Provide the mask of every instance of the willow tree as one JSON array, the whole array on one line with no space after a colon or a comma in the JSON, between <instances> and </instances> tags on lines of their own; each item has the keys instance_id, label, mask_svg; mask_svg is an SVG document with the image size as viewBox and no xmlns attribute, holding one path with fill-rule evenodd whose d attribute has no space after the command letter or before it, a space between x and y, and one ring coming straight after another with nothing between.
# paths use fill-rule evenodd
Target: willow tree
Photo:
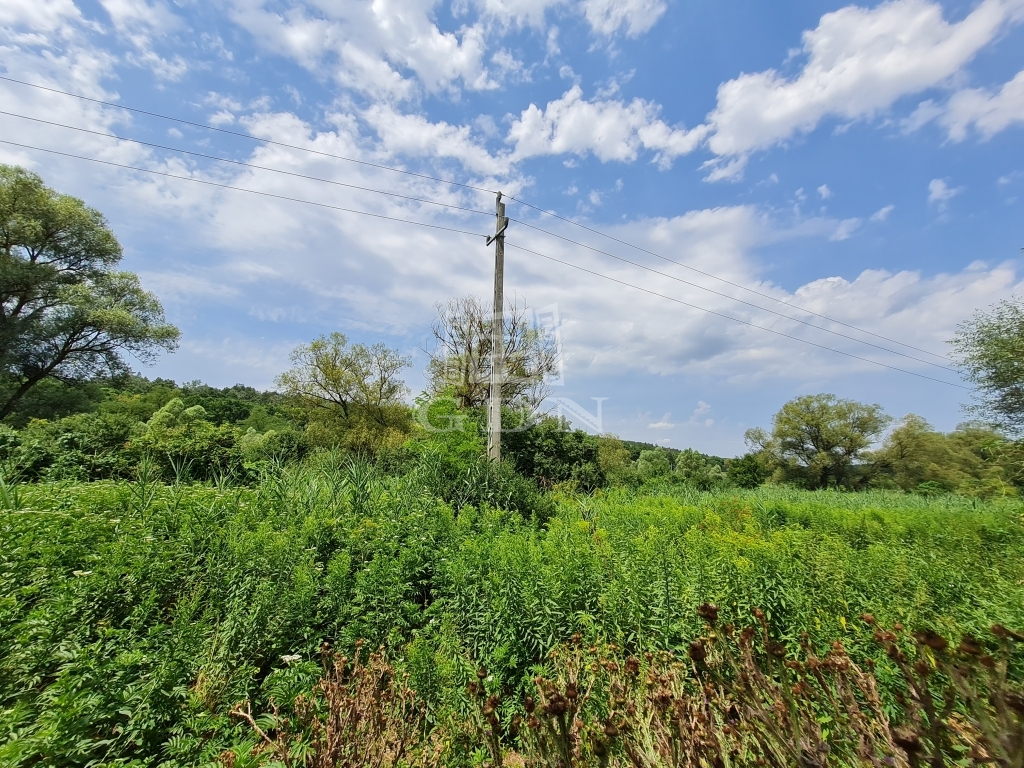
<instances>
[{"instance_id":1,"label":"willow tree","mask_svg":"<svg viewBox=\"0 0 1024 768\"><path fill-rule=\"evenodd\" d=\"M115 375L130 370L126 355L147 364L162 350L175 350L180 332L165 320L159 299L143 289L136 274L115 270L122 257L121 247L102 214L76 198L53 191L37 175L18 167L0 165L0 419L9 415L25 395L48 378L69 383L105 375Z\"/></svg>"},{"instance_id":2,"label":"willow tree","mask_svg":"<svg viewBox=\"0 0 1024 768\"><path fill-rule=\"evenodd\" d=\"M481 407L488 402L490 394L492 310L490 306L473 295L437 305L438 316L433 326L433 348L427 350L430 357L427 369L427 376L431 392L437 396L452 392L460 408ZM554 338L531 325L527 306L510 300L503 313L503 358L502 401L512 407L531 411L537 408L550 392L545 382L558 371L558 351Z\"/></svg>"}]
</instances>

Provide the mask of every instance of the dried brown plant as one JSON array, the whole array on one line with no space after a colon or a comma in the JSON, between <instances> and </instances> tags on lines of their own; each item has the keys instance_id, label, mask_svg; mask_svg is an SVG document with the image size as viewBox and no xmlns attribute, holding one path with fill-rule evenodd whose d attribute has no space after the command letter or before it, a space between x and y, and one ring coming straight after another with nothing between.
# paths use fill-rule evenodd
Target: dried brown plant
<instances>
[{"instance_id":1,"label":"dried brown plant","mask_svg":"<svg viewBox=\"0 0 1024 768\"><path fill-rule=\"evenodd\" d=\"M717 607L706 604L699 610L708 627L681 655L666 650L633 655L609 644L586 646L578 635L550 652L545 674L533 678L530 693L521 699L488 689L490 675L482 666L465 690L472 715L468 720L438 720L431 730L425 727L424 705L378 651L365 659L334 658L310 698L296 702L294 723L273 712L269 731L245 706L234 711L258 733L265 752L284 764L323 768L398 765L443 766L456 758L450 746L457 743L486 755L485 766L537 768L718 768L748 766L818 768L862 766L903 768L994 765L1000 768L1024 768L1024 694L1013 684L1009 671L1015 644L1024 642L1024 636L995 624L988 644L968 636L956 647L933 631L881 630L870 615L861 617L902 682L894 695L900 717L890 721L872 664L857 666L839 641L820 655L806 635L791 649L774 639L764 614L754 610L755 626L739 630L719 622Z\"/></svg>"}]
</instances>

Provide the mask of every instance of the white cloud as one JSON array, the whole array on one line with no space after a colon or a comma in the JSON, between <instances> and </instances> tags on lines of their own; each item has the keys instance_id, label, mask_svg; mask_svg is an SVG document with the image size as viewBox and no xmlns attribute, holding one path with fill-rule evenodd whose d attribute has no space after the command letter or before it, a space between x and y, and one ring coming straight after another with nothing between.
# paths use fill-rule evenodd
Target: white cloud
<instances>
[{"instance_id":1,"label":"white cloud","mask_svg":"<svg viewBox=\"0 0 1024 768\"><path fill-rule=\"evenodd\" d=\"M57 33L66 36L71 33L74 26L84 21L80 11L72 0L51 0L45 3L38 0L5 0L0 5L0 34L24 44L45 42L43 35Z\"/></svg>"},{"instance_id":2,"label":"white cloud","mask_svg":"<svg viewBox=\"0 0 1024 768\"><path fill-rule=\"evenodd\" d=\"M456 159L472 172L493 175L506 175L510 166L508 156L492 156L485 146L474 140L470 126L454 126L442 121L435 123L420 115L404 114L387 105L375 105L366 110L362 116L374 129L380 137L383 149L390 155L401 154L413 156Z\"/></svg>"},{"instance_id":3,"label":"white cloud","mask_svg":"<svg viewBox=\"0 0 1024 768\"><path fill-rule=\"evenodd\" d=\"M895 208L895 205L890 204L882 208L872 215L869 219L873 222L885 222Z\"/></svg>"},{"instance_id":4,"label":"white cloud","mask_svg":"<svg viewBox=\"0 0 1024 768\"><path fill-rule=\"evenodd\" d=\"M127 59L132 63L149 69L160 78L174 80L180 78L189 68L184 58L177 54L169 58L159 55L155 50L155 40L163 37L182 26L181 20L160 2L151 4L145 0L100 0L119 34L132 43L137 52L128 54Z\"/></svg>"},{"instance_id":5,"label":"white cloud","mask_svg":"<svg viewBox=\"0 0 1024 768\"><path fill-rule=\"evenodd\" d=\"M862 221L858 218L852 218L841 221L830 236L830 241L842 241L850 238L855 231L860 227Z\"/></svg>"},{"instance_id":6,"label":"white cloud","mask_svg":"<svg viewBox=\"0 0 1024 768\"><path fill-rule=\"evenodd\" d=\"M574 86L559 99L549 102L543 111L532 103L513 123L506 140L514 146L514 156L516 160L542 155L570 153L580 155L592 153L603 162L636 160L641 148L656 152L655 159L664 166L670 164L674 158L692 151L703 136L702 129L671 128L657 117L659 110L657 106L638 98L627 104L619 100L584 100L580 86Z\"/></svg>"},{"instance_id":7,"label":"white cloud","mask_svg":"<svg viewBox=\"0 0 1024 768\"><path fill-rule=\"evenodd\" d=\"M340 3L296 2L288 10L280 11L268 0L233 0L232 18L271 51L289 56L314 73L331 72L340 85L358 90L377 98L409 98L417 92L416 82L404 76L401 70L410 70L422 87L433 93L459 89L484 90L498 87L483 61L486 51L486 26L481 23L460 28L457 32L443 32L432 19L431 5L412 0L382 0L376 3Z\"/></svg>"},{"instance_id":8,"label":"white cloud","mask_svg":"<svg viewBox=\"0 0 1024 768\"><path fill-rule=\"evenodd\" d=\"M583 12L594 31L604 35L611 35L625 27L627 36L636 37L652 28L664 13L667 7L663 0L583 0L582 4Z\"/></svg>"},{"instance_id":9,"label":"white cloud","mask_svg":"<svg viewBox=\"0 0 1024 768\"><path fill-rule=\"evenodd\" d=\"M944 19L941 5L926 0L889 0L870 10L853 5L822 16L817 28L804 32L802 51L809 58L799 74L790 78L773 69L740 76L719 86L717 105L708 117L710 150L718 156L709 179L731 178L743 173L743 159L752 152L762 150L814 129L828 115L845 120L870 118L892 106L897 99L939 85L958 72L1009 23L1019 21L1024 15L1023 0L983 0L965 19L951 24Z\"/></svg>"},{"instance_id":10,"label":"white cloud","mask_svg":"<svg viewBox=\"0 0 1024 768\"><path fill-rule=\"evenodd\" d=\"M828 184L823 184L817 188L817 191L822 200L826 200L832 197L833 193L827 185Z\"/></svg>"},{"instance_id":11,"label":"white cloud","mask_svg":"<svg viewBox=\"0 0 1024 768\"><path fill-rule=\"evenodd\" d=\"M938 203L940 207L944 207L949 201L964 191L964 187L951 188L944 179L934 179L929 182L928 190L929 188L928 203Z\"/></svg>"},{"instance_id":12,"label":"white cloud","mask_svg":"<svg viewBox=\"0 0 1024 768\"><path fill-rule=\"evenodd\" d=\"M676 428L677 424L671 422L671 413L666 413L660 421L648 424L648 429L664 430Z\"/></svg>"},{"instance_id":13,"label":"white cloud","mask_svg":"<svg viewBox=\"0 0 1024 768\"><path fill-rule=\"evenodd\" d=\"M947 128L950 138L954 141L963 141L972 125L984 138L988 138L1016 123L1024 123L1024 70L1010 81L1003 85L997 93L992 93L984 89L965 89L957 92L950 99L939 121Z\"/></svg>"}]
</instances>

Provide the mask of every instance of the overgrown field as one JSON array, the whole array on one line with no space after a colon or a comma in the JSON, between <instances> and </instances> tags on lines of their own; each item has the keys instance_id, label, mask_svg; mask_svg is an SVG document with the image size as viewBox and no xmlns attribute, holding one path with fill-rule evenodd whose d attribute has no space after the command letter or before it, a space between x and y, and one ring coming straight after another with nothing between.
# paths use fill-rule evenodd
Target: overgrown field
<instances>
[{"instance_id":1,"label":"overgrown field","mask_svg":"<svg viewBox=\"0 0 1024 768\"><path fill-rule=\"evenodd\" d=\"M985 635L993 623L1024 629L1024 519L1019 501L799 491L773 487L702 494L682 487L578 496L554 493L532 518L437 491L428 461L400 475L379 474L374 468L325 453L300 467L275 469L251 489L134 481L4 486L0 514L0 765L195 765L215 761L229 745L254 744L250 725L229 711L245 699L259 712L309 691L320 674L325 646L350 654L357 640L383 647L427 706L426 721L437 722L472 707L466 684L485 668L488 686L518 700L552 649L578 634L583 645L613 643L625 653L685 649L704 629L698 606L717 603L721 621L749 625L753 608L763 608L776 639L796 651L803 631L821 648L839 639L856 662L885 657L859 616L873 613L880 625L931 628L948 636ZM882 662L877 671L887 705L900 684ZM466 744L462 760L487 755L482 744Z\"/></svg>"}]
</instances>

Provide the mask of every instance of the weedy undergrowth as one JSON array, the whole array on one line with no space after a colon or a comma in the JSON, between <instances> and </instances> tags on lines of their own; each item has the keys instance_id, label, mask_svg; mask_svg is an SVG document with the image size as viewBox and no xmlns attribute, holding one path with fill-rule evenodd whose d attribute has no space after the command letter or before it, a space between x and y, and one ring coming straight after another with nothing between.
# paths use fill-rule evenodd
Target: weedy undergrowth
<instances>
[{"instance_id":1,"label":"weedy undergrowth","mask_svg":"<svg viewBox=\"0 0 1024 768\"><path fill-rule=\"evenodd\" d=\"M805 635L796 654L774 639L764 613L754 610L756 624L740 630L718 621L718 608L707 603L699 608L707 630L681 654L665 651L631 655L611 644L585 646L580 635L551 651L545 670L532 679L530 692L520 699L488 692L484 667L465 689L474 714L464 723L439 720L427 729L424 704L380 650L366 660L329 657L324 676L310 697L296 701L294 721L277 713L254 718L246 704L235 707L235 714L249 722L264 742L259 749L288 766L420 765L433 766L465 764L475 755L494 768L672 768L886 766L901 768L992 765L1008 768L1024 766L1024 695L1007 680L1014 647L1024 636L996 624L986 644L968 635L955 648L934 631L879 630L872 615L862 617L902 680L894 709L883 700L874 668L855 665L840 641L820 654ZM477 739L461 757L450 749L468 729Z\"/></svg>"}]
</instances>

